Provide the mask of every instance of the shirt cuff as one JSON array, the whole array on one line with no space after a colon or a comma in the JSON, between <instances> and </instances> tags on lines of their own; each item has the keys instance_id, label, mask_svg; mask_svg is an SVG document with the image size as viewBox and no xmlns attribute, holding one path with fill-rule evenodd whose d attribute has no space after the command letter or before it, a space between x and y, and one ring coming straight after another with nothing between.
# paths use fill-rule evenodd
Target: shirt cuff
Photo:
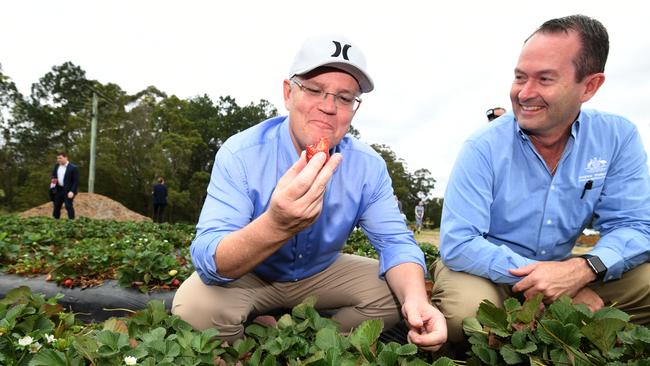
<instances>
[{"instance_id":1,"label":"shirt cuff","mask_svg":"<svg viewBox=\"0 0 650 366\"><path fill-rule=\"evenodd\" d=\"M622 275L624 271L624 260L619 253L609 248L605 247L600 247L596 246L587 254L591 255L598 256L606 267L607 267L607 271L604 278L603 277L603 282L619 279Z\"/></svg>"}]
</instances>

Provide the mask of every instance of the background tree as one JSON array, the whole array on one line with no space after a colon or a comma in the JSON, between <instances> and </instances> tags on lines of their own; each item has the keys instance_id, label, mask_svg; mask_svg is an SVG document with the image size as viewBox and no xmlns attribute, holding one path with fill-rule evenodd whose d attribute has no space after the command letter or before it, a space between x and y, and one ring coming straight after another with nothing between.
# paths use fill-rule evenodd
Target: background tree
<instances>
[{"instance_id":1,"label":"background tree","mask_svg":"<svg viewBox=\"0 0 650 366\"><path fill-rule=\"evenodd\" d=\"M46 202L49 177L57 152L66 151L72 162L79 166L81 174L80 192L87 189L89 158L91 103L93 94L98 96L98 127L96 151L95 192L107 196L144 215L150 215L152 210L151 195L153 186L159 176L165 177L169 192L166 220L196 223L204 201L215 155L229 137L277 114L277 109L266 100L241 106L231 96L221 96L215 102L206 94L186 99L167 94L151 85L131 96L114 83L105 84L87 78L84 70L70 61L54 67L32 86L30 96L24 97L19 93L11 79L0 71L0 158L4 163L0 176L0 209L11 212L23 210ZM404 212L413 220L413 209L419 197L429 199L435 182L427 170L422 169L410 174L406 165L388 146L374 144L373 148L384 158L397 195L404 205ZM358 138L361 132L351 126L349 133Z\"/></svg>"}]
</instances>

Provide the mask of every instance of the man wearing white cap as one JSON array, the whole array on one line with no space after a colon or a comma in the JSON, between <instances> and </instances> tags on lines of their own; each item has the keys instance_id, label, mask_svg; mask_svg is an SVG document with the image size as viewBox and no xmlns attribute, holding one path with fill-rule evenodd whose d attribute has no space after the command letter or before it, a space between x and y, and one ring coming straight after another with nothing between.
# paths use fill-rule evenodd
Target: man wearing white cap
<instances>
[{"instance_id":1,"label":"man wearing white cap","mask_svg":"<svg viewBox=\"0 0 650 366\"><path fill-rule=\"evenodd\" d=\"M290 115L269 119L228 139L217 153L205 203L197 227L197 234L191 246L192 259L197 271L181 285L175 296L172 311L198 329L217 327L221 338L231 341L244 336L244 326L253 317L278 309L293 307L309 296L317 297L316 309L336 310L332 317L345 333L368 319L383 319L386 328L393 327L403 315L409 328L408 339L423 349L435 351L446 341L446 322L441 313L429 303L424 284L425 263L423 254L403 221L393 195L390 178L384 161L375 151L348 134L352 119L361 103L361 94L373 90L374 85L366 70L365 58L358 47L343 37L330 36L309 38L297 54L287 79L283 83L285 105ZM364 231L379 254L379 260L339 253L349 235L357 225ZM309 161L304 151L324 137L332 145L327 153L318 152Z\"/></svg>"}]
</instances>

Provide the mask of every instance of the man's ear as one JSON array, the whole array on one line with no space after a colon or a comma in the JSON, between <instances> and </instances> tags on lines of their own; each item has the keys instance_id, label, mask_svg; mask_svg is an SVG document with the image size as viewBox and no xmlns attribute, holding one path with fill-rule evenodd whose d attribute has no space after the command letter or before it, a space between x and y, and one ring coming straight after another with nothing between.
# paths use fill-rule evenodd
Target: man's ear
<instances>
[{"instance_id":1,"label":"man's ear","mask_svg":"<svg viewBox=\"0 0 650 366\"><path fill-rule=\"evenodd\" d=\"M283 95L285 107L288 110L290 110L289 101L291 97L291 81L287 79L285 79L283 83Z\"/></svg>"},{"instance_id":2,"label":"man's ear","mask_svg":"<svg viewBox=\"0 0 650 366\"><path fill-rule=\"evenodd\" d=\"M603 84L605 80L605 73L597 73L595 74L589 75L585 77L585 90L581 98L581 103L584 103L591 99L595 95L598 90Z\"/></svg>"}]
</instances>

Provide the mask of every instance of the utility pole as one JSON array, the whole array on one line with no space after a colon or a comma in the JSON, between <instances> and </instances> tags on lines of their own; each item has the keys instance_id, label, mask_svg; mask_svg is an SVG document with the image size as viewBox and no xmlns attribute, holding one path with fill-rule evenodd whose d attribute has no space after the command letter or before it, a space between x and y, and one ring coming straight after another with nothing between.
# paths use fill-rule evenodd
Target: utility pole
<instances>
[{"instance_id":1,"label":"utility pole","mask_svg":"<svg viewBox=\"0 0 650 366\"><path fill-rule=\"evenodd\" d=\"M88 179L88 193L94 193L95 169L95 159L96 141L97 119L97 106L98 102L96 93L93 91L92 108L91 133L90 150L89 178Z\"/></svg>"}]
</instances>

